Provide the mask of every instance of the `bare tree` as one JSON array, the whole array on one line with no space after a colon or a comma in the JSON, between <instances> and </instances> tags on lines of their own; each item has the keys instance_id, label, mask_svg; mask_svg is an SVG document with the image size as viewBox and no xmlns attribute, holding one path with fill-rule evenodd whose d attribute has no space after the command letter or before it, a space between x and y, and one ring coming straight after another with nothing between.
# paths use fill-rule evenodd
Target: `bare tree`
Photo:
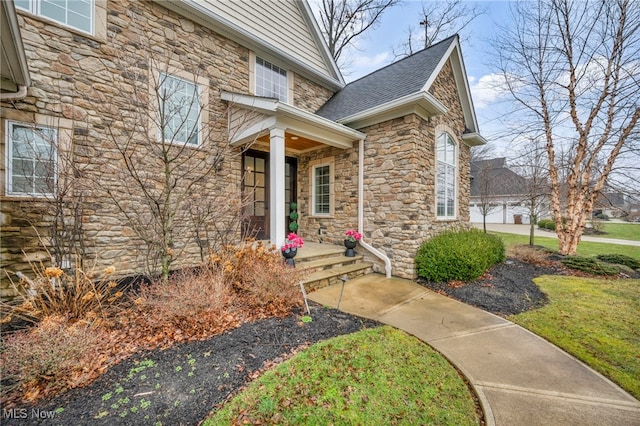
<instances>
[{"instance_id":1,"label":"bare tree","mask_svg":"<svg viewBox=\"0 0 640 426\"><path fill-rule=\"evenodd\" d=\"M516 3L513 7L514 22L512 26L502 29L494 42L499 66L512 97L520 106L521 114L512 114L510 118L520 120L522 133L532 137L543 136L548 161L553 215L559 240L560 254L575 254L595 200L604 187L608 177L615 168L620 154L628 145L638 140L638 121L640 117L640 9L634 0L618 0L593 2L566 0L541 0L536 3ZM568 169L566 181L561 181L557 153L570 145L573 153ZM566 204L562 206L560 193L562 185L566 186Z\"/></svg>"},{"instance_id":2,"label":"bare tree","mask_svg":"<svg viewBox=\"0 0 640 426\"><path fill-rule=\"evenodd\" d=\"M400 2L400 0L321 0L319 14L321 30L324 36L334 60L339 63L345 48L353 45L362 34L379 23L384 11Z\"/></svg>"},{"instance_id":3,"label":"bare tree","mask_svg":"<svg viewBox=\"0 0 640 426\"><path fill-rule=\"evenodd\" d=\"M534 139L529 144L523 145L522 150L516 158L512 159L511 163L520 176L524 177L524 184L521 189L522 195L521 202L526 205L530 219L529 245L533 246L535 241L535 225L542 215L549 211L549 200L550 196L549 192L548 167L546 159L544 146Z\"/></svg>"},{"instance_id":4,"label":"bare tree","mask_svg":"<svg viewBox=\"0 0 640 426\"><path fill-rule=\"evenodd\" d=\"M226 120L227 108L219 102L209 102L208 95L209 86L202 83L202 68L196 61L180 60L169 53L165 56L154 50L150 39L143 43L142 38L134 53L123 52L116 64L130 88L128 109L120 111L121 119L110 121L107 126L109 157L104 166L111 181L102 181L102 189L146 248L147 270L155 273L159 267L162 278L165 282L175 261L198 244L201 257L212 245L210 238L229 240L229 233L240 228L242 205L240 194L230 193L240 182L230 182L228 177L233 175L228 166L241 154L241 150L229 147L227 134L222 129L221 120ZM214 235L203 229L213 223L218 228Z\"/></svg>"},{"instance_id":5,"label":"bare tree","mask_svg":"<svg viewBox=\"0 0 640 426\"><path fill-rule=\"evenodd\" d=\"M462 0L450 0L446 1L438 1L422 2L422 12L418 18L420 27L409 26L407 33L407 39L394 49L394 56L397 58L407 56L432 45L445 38L457 33L464 33L469 24L478 17L486 12L486 7L478 3L471 4ZM461 39L467 39L461 35Z\"/></svg>"},{"instance_id":6,"label":"bare tree","mask_svg":"<svg viewBox=\"0 0 640 426\"><path fill-rule=\"evenodd\" d=\"M471 169L472 179L472 194L476 194L474 198L476 198L476 204L483 219L483 231L487 233L486 224L486 220L487 216L501 207L499 198L496 194L496 172L493 168L493 160L477 160L472 163Z\"/></svg>"}]
</instances>

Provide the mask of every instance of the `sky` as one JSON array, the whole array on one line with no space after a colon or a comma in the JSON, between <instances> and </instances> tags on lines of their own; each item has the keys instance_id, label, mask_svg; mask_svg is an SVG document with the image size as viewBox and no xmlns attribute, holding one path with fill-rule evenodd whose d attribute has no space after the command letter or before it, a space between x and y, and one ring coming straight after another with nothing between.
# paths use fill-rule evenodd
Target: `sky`
<instances>
[{"instance_id":1,"label":"sky","mask_svg":"<svg viewBox=\"0 0 640 426\"><path fill-rule=\"evenodd\" d=\"M497 156L506 154L507 141L500 141L497 136L500 131L500 125L497 118L504 110L503 102L506 96L489 87L494 78L494 71L489 60L491 47L488 40L494 33L497 24L508 24L510 17L508 1L483 1L479 3L488 11L477 18L464 30L469 39L462 39L462 53L472 94L475 109L481 134L490 141ZM393 50L398 51L398 46L407 39L409 25L418 29L421 18L422 1L404 0L402 4L386 11L379 25L363 35L357 44L357 48L349 52L350 65L343 73L346 81L350 82L393 62L394 58Z\"/></svg>"}]
</instances>

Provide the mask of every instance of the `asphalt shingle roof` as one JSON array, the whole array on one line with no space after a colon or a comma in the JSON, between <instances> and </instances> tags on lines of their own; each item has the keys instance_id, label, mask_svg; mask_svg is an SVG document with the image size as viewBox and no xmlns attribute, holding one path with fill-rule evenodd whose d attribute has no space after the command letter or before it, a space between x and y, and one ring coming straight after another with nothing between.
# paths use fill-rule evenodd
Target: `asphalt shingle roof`
<instances>
[{"instance_id":1,"label":"asphalt shingle roof","mask_svg":"<svg viewBox=\"0 0 640 426\"><path fill-rule=\"evenodd\" d=\"M457 34L432 46L400 60L346 85L342 90L338 92L316 111L316 114L331 120L336 121L420 91L431 76L449 47L456 40Z\"/></svg>"}]
</instances>

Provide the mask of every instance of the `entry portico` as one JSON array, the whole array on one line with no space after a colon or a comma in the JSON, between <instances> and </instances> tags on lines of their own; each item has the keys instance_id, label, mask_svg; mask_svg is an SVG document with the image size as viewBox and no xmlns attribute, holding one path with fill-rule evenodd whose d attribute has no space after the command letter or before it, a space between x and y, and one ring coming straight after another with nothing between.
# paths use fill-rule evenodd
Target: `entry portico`
<instances>
[{"instance_id":1,"label":"entry portico","mask_svg":"<svg viewBox=\"0 0 640 426\"><path fill-rule=\"evenodd\" d=\"M283 218L288 214L285 209L285 160L287 152L299 154L328 146L344 149L353 148L355 143L365 139L365 134L340 124L275 99L228 92L222 92L221 99L229 103L229 143L233 146L240 146L261 141L268 142L269 162L269 207L269 236L272 243L279 247L284 244L287 231Z\"/></svg>"}]
</instances>

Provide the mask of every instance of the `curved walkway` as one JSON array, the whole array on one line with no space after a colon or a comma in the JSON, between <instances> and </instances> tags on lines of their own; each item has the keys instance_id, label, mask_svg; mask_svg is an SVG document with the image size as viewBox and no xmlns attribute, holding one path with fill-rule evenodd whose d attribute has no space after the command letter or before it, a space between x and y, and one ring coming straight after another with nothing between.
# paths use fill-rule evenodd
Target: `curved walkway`
<instances>
[{"instance_id":1,"label":"curved walkway","mask_svg":"<svg viewBox=\"0 0 640 426\"><path fill-rule=\"evenodd\" d=\"M502 318L433 292L411 281L374 274L347 281L339 308L346 312L373 319L406 331L426 342L444 355L463 372L479 396L485 415L487 425L573 425L640 426L640 402L609 380L550 343L519 326ZM324 305L337 307L342 286L337 285L321 289L309 294L309 298Z\"/></svg>"}]
</instances>

